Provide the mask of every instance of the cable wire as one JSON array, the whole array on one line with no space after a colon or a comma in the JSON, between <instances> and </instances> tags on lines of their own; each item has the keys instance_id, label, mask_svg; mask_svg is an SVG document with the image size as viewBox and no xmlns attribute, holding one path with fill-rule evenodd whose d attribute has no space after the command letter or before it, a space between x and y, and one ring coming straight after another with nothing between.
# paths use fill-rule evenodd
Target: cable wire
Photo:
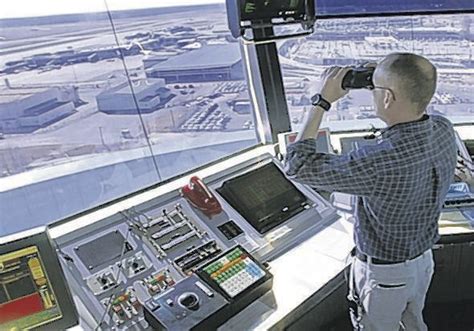
<instances>
[{"instance_id":1,"label":"cable wire","mask_svg":"<svg viewBox=\"0 0 474 331\"><path fill-rule=\"evenodd\" d=\"M128 226L127 231L122 248L121 254L119 258L119 264L115 275L114 276L116 283L115 288L119 289L118 277L121 269L122 269L122 260L125 254L128 241L129 235L132 230L130 226L131 225L127 223ZM94 331L100 330L99 329L104 321L107 314L109 313L112 306L112 302L114 298L118 293L117 289L107 298L108 302L106 307L97 325L94 329ZM123 212L120 212L128 221L129 219Z\"/></svg>"},{"instance_id":2,"label":"cable wire","mask_svg":"<svg viewBox=\"0 0 474 331\"><path fill-rule=\"evenodd\" d=\"M144 132L146 141L151 154L152 161L158 177L158 181L161 181L162 178L154 155L152 147L141 112L135 92L134 86L129 74L129 71L125 61L125 59L122 48L120 47L119 40L114 22L106 0L104 0L107 15L110 22L115 41L117 45L123 67L126 77L128 83L130 87L134 104L138 113L140 122Z\"/></svg>"}]
</instances>

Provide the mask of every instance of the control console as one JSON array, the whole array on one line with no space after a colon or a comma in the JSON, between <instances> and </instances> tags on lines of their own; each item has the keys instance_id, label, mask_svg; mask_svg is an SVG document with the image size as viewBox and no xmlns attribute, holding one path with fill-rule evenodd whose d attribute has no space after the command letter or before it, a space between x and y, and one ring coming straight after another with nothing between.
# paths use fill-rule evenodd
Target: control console
<instances>
[{"instance_id":1,"label":"control console","mask_svg":"<svg viewBox=\"0 0 474 331\"><path fill-rule=\"evenodd\" d=\"M176 284L173 289L160 296L153 296L145 305L145 318L154 329L161 330L204 330L215 329L259 297L271 289L273 277L263 266L241 247L237 246L220 255L201 268L193 275Z\"/></svg>"},{"instance_id":2,"label":"control console","mask_svg":"<svg viewBox=\"0 0 474 331\"><path fill-rule=\"evenodd\" d=\"M248 253L242 247L238 246L230 250L220 257L201 268L198 273L205 281L231 301L235 301L248 293L251 289L267 282L271 279L271 275L267 272L265 268Z\"/></svg>"},{"instance_id":3,"label":"control console","mask_svg":"<svg viewBox=\"0 0 474 331\"><path fill-rule=\"evenodd\" d=\"M121 210L105 218L96 220L81 228L55 238L61 263L71 290L81 303L90 316L88 323L92 329L143 330L152 326L162 328L197 328L223 322L270 288L271 278L259 261L268 261L309 237L339 217L331 205L313 190L287 179L279 163L268 154L247 161L205 179L193 176L187 186L136 204L131 208ZM208 321L209 314L215 316Z\"/></svg>"},{"instance_id":4,"label":"control console","mask_svg":"<svg viewBox=\"0 0 474 331\"><path fill-rule=\"evenodd\" d=\"M161 296L152 297L145 305L145 316L151 327L156 330L205 330L214 329L223 322L216 318L217 314L222 311L228 305L228 301L220 294L216 291L212 289L206 284L196 275L192 275L178 283L173 290Z\"/></svg>"}]
</instances>

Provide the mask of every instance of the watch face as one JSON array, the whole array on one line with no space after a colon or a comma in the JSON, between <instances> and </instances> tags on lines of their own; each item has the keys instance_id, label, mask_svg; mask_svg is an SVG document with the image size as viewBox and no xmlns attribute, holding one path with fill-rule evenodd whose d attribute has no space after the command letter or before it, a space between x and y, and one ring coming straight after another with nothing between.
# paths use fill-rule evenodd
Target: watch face
<instances>
[{"instance_id":1,"label":"watch face","mask_svg":"<svg viewBox=\"0 0 474 331\"><path fill-rule=\"evenodd\" d=\"M312 96L311 101L313 105L317 105L321 99L321 95L320 94L316 94Z\"/></svg>"},{"instance_id":2,"label":"watch face","mask_svg":"<svg viewBox=\"0 0 474 331\"><path fill-rule=\"evenodd\" d=\"M331 105L328 101L322 98L321 94L317 93L319 94L315 94L311 99L313 107L314 106L319 106L325 110L326 111L328 111L330 109Z\"/></svg>"}]
</instances>

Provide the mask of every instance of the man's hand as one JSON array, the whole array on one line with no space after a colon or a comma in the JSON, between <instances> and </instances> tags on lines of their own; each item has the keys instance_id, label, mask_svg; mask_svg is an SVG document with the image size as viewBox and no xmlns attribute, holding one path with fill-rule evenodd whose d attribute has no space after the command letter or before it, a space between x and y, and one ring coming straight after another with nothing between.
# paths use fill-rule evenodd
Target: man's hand
<instances>
[{"instance_id":1,"label":"man's hand","mask_svg":"<svg viewBox=\"0 0 474 331\"><path fill-rule=\"evenodd\" d=\"M468 163L469 161L464 159L458 152L457 163L455 170L455 176L462 181L468 184L470 188L474 187L474 178L472 168L473 167L472 163Z\"/></svg>"},{"instance_id":2,"label":"man's hand","mask_svg":"<svg viewBox=\"0 0 474 331\"><path fill-rule=\"evenodd\" d=\"M347 72L352 69L349 67L342 67L334 66L336 67L331 67L325 70L322 76L323 82L323 86L321 92L322 97L331 103L335 102L347 94L350 91L342 89L342 82L343 78Z\"/></svg>"}]
</instances>

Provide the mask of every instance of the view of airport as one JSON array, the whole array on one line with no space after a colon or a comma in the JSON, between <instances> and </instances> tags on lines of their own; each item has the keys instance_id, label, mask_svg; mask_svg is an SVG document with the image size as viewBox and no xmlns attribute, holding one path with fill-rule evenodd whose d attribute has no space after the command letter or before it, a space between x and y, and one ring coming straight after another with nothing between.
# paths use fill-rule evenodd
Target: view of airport
<instances>
[{"instance_id":1,"label":"view of airport","mask_svg":"<svg viewBox=\"0 0 474 331\"><path fill-rule=\"evenodd\" d=\"M98 198L84 197L80 207L65 208L50 218L58 218L148 186L256 144L255 122L242 62L239 42L231 37L223 4L113 12L112 17L117 36L106 13L80 14L34 18L0 20L0 178L12 180L2 187L5 192L40 180L44 181L121 163L126 164L127 175L117 168L90 180L100 183ZM429 110L452 116L462 116L471 122L474 115L474 98L471 87L474 82L474 22L472 15L373 18L318 21L314 34L307 38L287 40L277 43L292 124L296 130L309 106L309 98L318 88L319 74L329 65L350 65L362 61L377 61L387 54L396 51L415 52L429 57L439 68L438 90ZM367 91L355 91L345 98L325 118L326 126L338 122L374 118L371 94ZM129 185L118 184L108 179L115 176Z\"/></svg>"},{"instance_id":2,"label":"view of airport","mask_svg":"<svg viewBox=\"0 0 474 331\"><path fill-rule=\"evenodd\" d=\"M211 8L204 7L199 15L189 8L176 12L150 15L148 11L134 12L129 19L123 14L114 21L118 34L118 46L106 15L78 15L72 18L57 16L49 20L40 20L39 24L31 24L30 19L11 21L1 25L2 45L0 67L1 76L0 101L4 110L0 116L0 149L2 157L0 175L6 176L64 161L83 155L134 149L147 146L149 141L158 154L171 150L191 148L212 142L247 140L255 141L253 122L238 43L229 40L224 9L218 5ZM184 138L191 146L182 146ZM130 88L126 73L133 84ZM122 64L121 53L125 60ZM189 19L190 12L194 18Z\"/></svg>"},{"instance_id":3,"label":"view of airport","mask_svg":"<svg viewBox=\"0 0 474 331\"><path fill-rule=\"evenodd\" d=\"M353 65L364 62L377 62L391 52L412 52L425 56L435 63L438 69L438 88L428 111L441 113L449 117L465 117L465 121L472 121L474 114L474 97L472 93L472 85L474 81L474 26L473 15L440 16L432 16L370 18L318 21L314 34L304 39L289 40L279 44L280 60L285 81L285 86L293 127L297 130L310 104L309 97L317 91L322 70L329 65ZM364 90L362 91L353 91L336 105L336 110L325 116L326 122L375 118L371 92Z\"/></svg>"}]
</instances>

